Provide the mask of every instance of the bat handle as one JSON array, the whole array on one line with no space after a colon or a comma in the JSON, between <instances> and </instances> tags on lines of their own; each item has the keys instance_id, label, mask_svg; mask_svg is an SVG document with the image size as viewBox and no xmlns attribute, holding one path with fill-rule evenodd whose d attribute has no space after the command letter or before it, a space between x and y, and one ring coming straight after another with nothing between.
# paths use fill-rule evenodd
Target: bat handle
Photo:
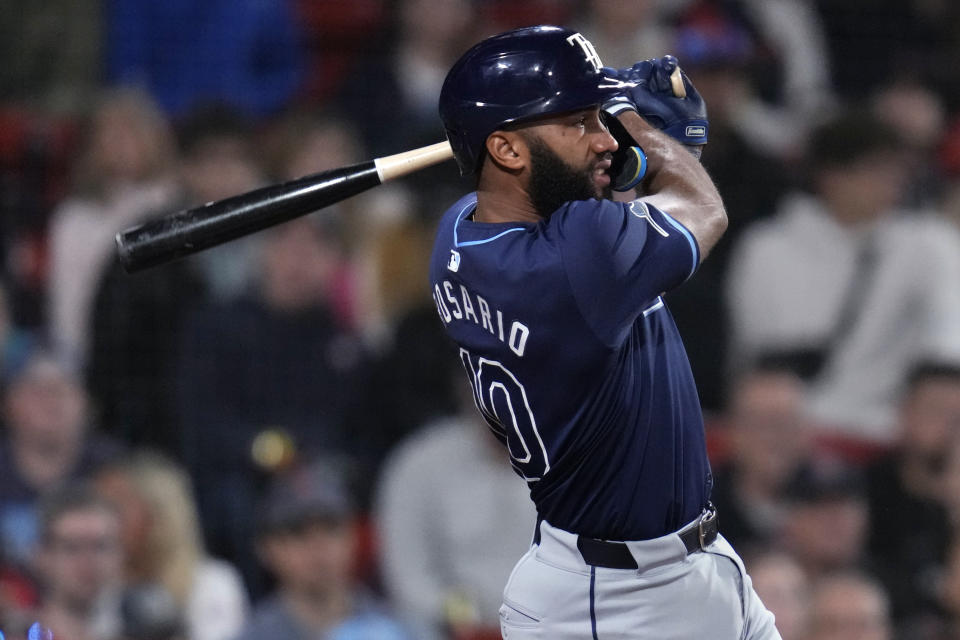
<instances>
[{"instance_id":1,"label":"bat handle","mask_svg":"<svg viewBox=\"0 0 960 640\"><path fill-rule=\"evenodd\" d=\"M448 140L409 151L375 159L376 169L381 183L396 178L412 173L424 168L438 163L453 157L453 152Z\"/></svg>"},{"instance_id":2,"label":"bat handle","mask_svg":"<svg viewBox=\"0 0 960 640\"><path fill-rule=\"evenodd\" d=\"M686 97L686 91L681 72L679 67L676 67L670 75L670 80L673 92L675 96L682 99Z\"/></svg>"}]
</instances>

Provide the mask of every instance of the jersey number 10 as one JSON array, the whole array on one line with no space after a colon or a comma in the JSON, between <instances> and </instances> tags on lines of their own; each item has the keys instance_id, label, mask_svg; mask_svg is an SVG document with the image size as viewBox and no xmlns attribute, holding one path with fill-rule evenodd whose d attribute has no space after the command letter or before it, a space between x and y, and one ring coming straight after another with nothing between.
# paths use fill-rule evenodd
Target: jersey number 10
<instances>
[{"instance_id":1,"label":"jersey number 10","mask_svg":"<svg viewBox=\"0 0 960 640\"><path fill-rule=\"evenodd\" d=\"M526 391L515 375L499 362L476 356L461 347L460 357L470 381L476 405L496 436L507 446L513 467L529 482L539 481L550 469L546 449L538 431L535 418L529 404Z\"/></svg>"}]
</instances>

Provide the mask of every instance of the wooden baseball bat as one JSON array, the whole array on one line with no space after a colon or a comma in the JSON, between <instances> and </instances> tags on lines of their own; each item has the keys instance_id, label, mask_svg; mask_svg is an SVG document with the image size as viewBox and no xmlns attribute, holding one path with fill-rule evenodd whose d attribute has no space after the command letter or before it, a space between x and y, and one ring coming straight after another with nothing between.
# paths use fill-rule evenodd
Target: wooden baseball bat
<instances>
[{"instance_id":1,"label":"wooden baseball bat","mask_svg":"<svg viewBox=\"0 0 960 640\"><path fill-rule=\"evenodd\" d=\"M116 239L119 260L126 272L134 272L209 248L318 210L391 180L454 157L449 142L439 143L349 166L318 173L280 184L272 185L162 217L118 233Z\"/></svg>"}]
</instances>

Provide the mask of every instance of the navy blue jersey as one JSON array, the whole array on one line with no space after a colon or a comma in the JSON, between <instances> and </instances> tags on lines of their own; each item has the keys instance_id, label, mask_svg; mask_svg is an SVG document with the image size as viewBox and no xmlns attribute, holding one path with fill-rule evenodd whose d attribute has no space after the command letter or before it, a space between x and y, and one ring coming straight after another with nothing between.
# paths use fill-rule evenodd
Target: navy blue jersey
<instances>
[{"instance_id":1,"label":"navy blue jersey","mask_svg":"<svg viewBox=\"0 0 960 640\"><path fill-rule=\"evenodd\" d=\"M691 276L699 261L698 247L690 232L668 215L639 200L629 203L593 200L566 203L548 219L535 223L477 223L472 220L477 194L469 194L448 210L439 225L429 273L434 300L447 331L457 344L479 409L508 450L515 470L526 479L540 517L567 531L608 540L645 540L672 532L696 517L708 502L712 481L706 453L702 415L692 374L681 339L661 295Z\"/></svg>"}]
</instances>

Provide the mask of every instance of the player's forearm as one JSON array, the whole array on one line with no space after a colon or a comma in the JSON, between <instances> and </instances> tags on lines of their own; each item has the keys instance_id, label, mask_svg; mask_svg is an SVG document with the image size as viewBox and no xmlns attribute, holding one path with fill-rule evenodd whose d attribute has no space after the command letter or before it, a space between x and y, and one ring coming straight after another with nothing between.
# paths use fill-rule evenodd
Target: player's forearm
<instances>
[{"instance_id":1,"label":"player's forearm","mask_svg":"<svg viewBox=\"0 0 960 640\"><path fill-rule=\"evenodd\" d=\"M646 176L640 186L644 199L670 215L686 227L696 239L703 260L727 228L727 218L722 200L711 178L694 155L674 140L651 126L635 112L626 111L617 117L647 155L648 164Z\"/></svg>"}]
</instances>

